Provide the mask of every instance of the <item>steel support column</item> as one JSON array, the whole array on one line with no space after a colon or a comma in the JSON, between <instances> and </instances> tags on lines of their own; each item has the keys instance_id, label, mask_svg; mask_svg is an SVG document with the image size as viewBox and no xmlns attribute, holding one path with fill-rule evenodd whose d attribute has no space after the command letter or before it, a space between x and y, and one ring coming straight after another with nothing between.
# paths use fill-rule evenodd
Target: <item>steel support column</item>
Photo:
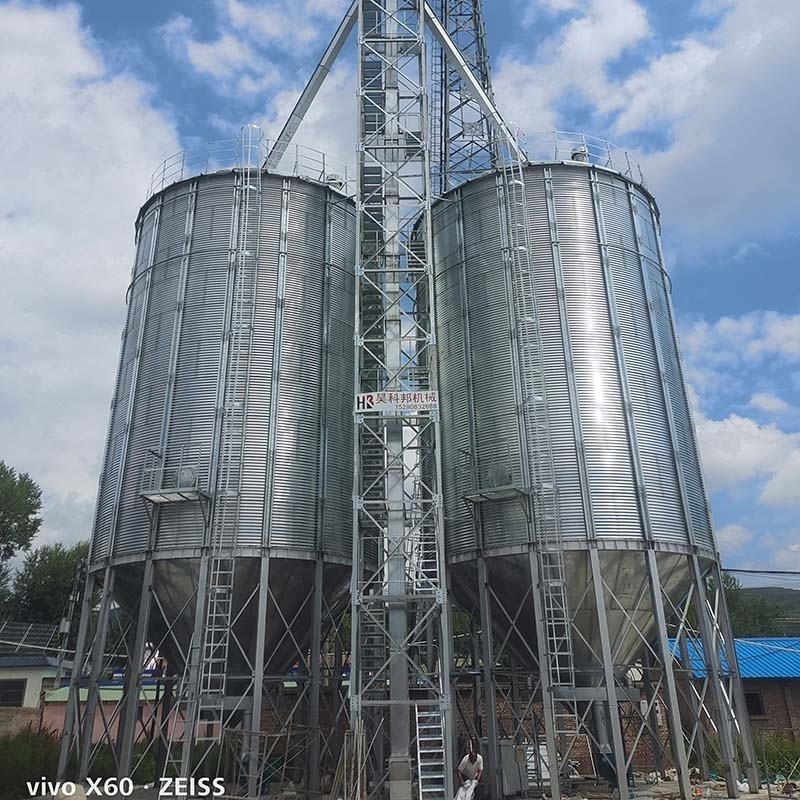
<instances>
[{"instance_id":1,"label":"steel support column","mask_svg":"<svg viewBox=\"0 0 800 800\"><path fill-rule=\"evenodd\" d=\"M728 700L732 702L735 715L734 724L739 733L744 760L744 768L751 793L757 793L760 788L758 766L741 677L735 645L735 640L730 619L719 560L714 560L713 579L717 587L720 607L717 621L726 644L725 653L728 669L731 675L732 695Z\"/></svg>"},{"instance_id":2,"label":"steel support column","mask_svg":"<svg viewBox=\"0 0 800 800\"><path fill-rule=\"evenodd\" d=\"M124 699L118 731L119 763L119 776L130 776L136 727L138 720L141 680L144 667L144 655L147 639L153 588L153 562L151 554L148 554L144 569L136 623L134 643L125 672L123 695Z\"/></svg>"},{"instance_id":3,"label":"steel support column","mask_svg":"<svg viewBox=\"0 0 800 800\"><path fill-rule=\"evenodd\" d=\"M707 753L706 737L703 726L703 707L695 697L693 685L693 671L690 653L687 643L685 631L680 631L678 637L681 663L685 672L687 685L689 690L686 702L694 725L692 746L689 753L694 752L697 757L701 774L704 780L708 780L710 772Z\"/></svg>"},{"instance_id":4,"label":"steel support column","mask_svg":"<svg viewBox=\"0 0 800 800\"><path fill-rule=\"evenodd\" d=\"M270 562L269 548L264 546L261 557L259 580L256 643L255 647L253 669L253 694L251 716L251 731L248 744L248 762L247 767L248 791L249 797L259 797L261 793L261 778L260 737L261 721L265 688L264 674L265 670L267 617L268 618Z\"/></svg>"},{"instance_id":5,"label":"steel support column","mask_svg":"<svg viewBox=\"0 0 800 800\"><path fill-rule=\"evenodd\" d=\"M82 781L86 778L88 771L93 739L94 720L99 700L99 685L105 663L105 646L109 627L111 607L113 600L113 588L116 572L111 567L107 566L104 573L103 588L101 599L96 633L90 649L90 658L91 664L87 694L87 699L82 721L81 741L81 747L78 765L78 779Z\"/></svg>"},{"instance_id":6,"label":"steel support column","mask_svg":"<svg viewBox=\"0 0 800 800\"><path fill-rule=\"evenodd\" d=\"M705 579L700 567L699 560L695 554L687 557L691 574L697 590L697 599L696 606L706 673L711 686L713 706L715 711L717 731L722 755L722 767L729 797L736 799L739 795L737 783L738 779L738 764L732 732L732 722L721 679L722 667L720 659L719 644L710 617Z\"/></svg>"},{"instance_id":7,"label":"steel support column","mask_svg":"<svg viewBox=\"0 0 800 800\"><path fill-rule=\"evenodd\" d=\"M59 781L65 778L73 743L77 738L79 758L80 758L80 727L81 723L80 706L80 692L90 626L93 615L93 597L96 585L96 572L88 572L81 605L81 613L71 674L65 714L64 731L61 743L57 773Z\"/></svg>"},{"instance_id":8,"label":"steel support column","mask_svg":"<svg viewBox=\"0 0 800 800\"><path fill-rule=\"evenodd\" d=\"M488 573L484 557L479 556L477 564L478 571L479 600L481 632L481 646L484 698L487 722L486 735L487 744L492 753L486 753L487 782L491 800L499 800L503 797L500 779L502 770L500 756L499 734L497 722L497 703L494 647Z\"/></svg>"},{"instance_id":9,"label":"steel support column","mask_svg":"<svg viewBox=\"0 0 800 800\"><path fill-rule=\"evenodd\" d=\"M319 557L315 563L312 628L310 652L310 682L308 702L309 706L309 732L310 740L307 753L308 792L313 797L318 796L320 791L320 761L321 741L320 718L320 697L322 646L323 577L323 562Z\"/></svg>"},{"instance_id":10,"label":"steel support column","mask_svg":"<svg viewBox=\"0 0 800 800\"><path fill-rule=\"evenodd\" d=\"M628 800L629 796L625 750L620 720L615 677L613 651L611 645L606 610L607 608L599 553L596 547L590 547L589 558L595 605L597 615L602 661L603 687L606 697L608 719L612 740L614 763L620 800Z\"/></svg>"}]
</instances>

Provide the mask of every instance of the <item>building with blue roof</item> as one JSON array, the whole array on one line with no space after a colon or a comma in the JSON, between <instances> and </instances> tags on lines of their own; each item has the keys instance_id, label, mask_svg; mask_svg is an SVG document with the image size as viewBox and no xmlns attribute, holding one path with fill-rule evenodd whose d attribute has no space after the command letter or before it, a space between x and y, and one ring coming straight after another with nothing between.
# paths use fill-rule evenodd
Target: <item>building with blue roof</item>
<instances>
[{"instance_id":1,"label":"building with blue roof","mask_svg":"<svg viewBox=\"0 0 800 800\"><path fill-rule=\"evenodd\" d=\"M747 705L754 734L783 736L800 741L800 637L771 637L767 638L744 638L735 640L735 647ZM688 647L691 672L695 679L702 680L707 676L700 642L690 642ZM727 666L723 660L723 670Z\"/></svg>"}]
</instances>

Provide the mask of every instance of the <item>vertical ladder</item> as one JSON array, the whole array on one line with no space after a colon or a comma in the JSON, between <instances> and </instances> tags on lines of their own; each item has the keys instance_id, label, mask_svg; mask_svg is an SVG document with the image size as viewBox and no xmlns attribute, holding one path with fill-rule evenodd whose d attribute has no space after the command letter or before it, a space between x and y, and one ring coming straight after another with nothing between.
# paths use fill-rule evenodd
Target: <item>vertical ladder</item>
<instances>
[{"instance_id":1,"label":"vertical ladder","mask_svg":"<svg viewBox=\"0 0 800 800\"><path fill-rule=\"evenodd\" d=\"M385 633L386 627L385 610L373 607L370 612L376 619L365 617L360 621L360 638L362 646L360 655L361 669L369 686L364 692L364 700L372 700L385 699L387 691L388 672L385 668L388 656L388 643Z\"/></svg>"},{"instance_id":2,"label":"vertical ladder","mask_svg":"<svg viewBox=\"0 0 800 800\"><path fill-rule=\"evenodd\" d=\"M431 78L429 100L429 109L431 125L431 166L433 191L438 194L446 191L446 149L444 137L448 135L448 128L445 104L446 100L446 73L447 67L444 52L440 46L433 46L431 57ZM442 18L442 10L443 2L439 0L435 9L438 17Z\"/></svg>"},{"instance_id":3,"label":"vertical ladder","mask_svg":"<svg viewBox=\"0 0 800 800\"><path fill-rule=\"evenodd\" d=\"M507 245L512 268L518 354L522 382L523 408L527 438L533 444L534 456L530 461L533 496L533 509L540 583L539 588L545 619L546 638L543 669L547 669L551 686L554 690L574 687L575 679L574 659L557 491L548 413L543 344L532 269L523 166L514 148L508 147L510 161L502 171L504 206L508 235ZM574 703L556 702L554 713L555 731L560 740L564 737L575 738L578 721ZM551 775L561 771L550 765Z\"/></svg>"},{"instance_id":4,"label":"vertical ladder","mask_svg":"<svg viewBox=\"0 0 800 800\"><path fill-rule=\"evenodd\" d=\"M416 703L415 708L419 800L444 800L446 791L445 772L446 767L443 722L440 708L437 703Z\"/></svg>"},{"instance_id":5,"label":"vertical ladder","mask_svg":"<svg viewBox=\"0 0 800 800\"><path fill-rule=\"evenodd\" d=\"M219 741L222 735L227 668L231 639L235 566L234 550L237 539L242 454L245 436L246 402L250 360L250 347L254 321L261 199L261 131L253 126L248 126L242 131L240 166L237 176L233 223L235 234L229 267L233 272L233 293L229 321L227 364L215 505L210 541L210 556L203 632L194 632L203 637L200 660L197 715L194 722L196 741Z\"/></svg>"}]
</instances>

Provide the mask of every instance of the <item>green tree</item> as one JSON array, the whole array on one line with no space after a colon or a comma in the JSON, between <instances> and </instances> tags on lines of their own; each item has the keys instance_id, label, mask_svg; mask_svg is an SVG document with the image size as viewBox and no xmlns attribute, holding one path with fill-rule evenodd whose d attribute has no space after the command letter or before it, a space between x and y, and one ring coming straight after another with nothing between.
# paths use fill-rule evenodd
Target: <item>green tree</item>
<instances>
[{"instance_id":1,"label":"green tree","mask_svg":"<svg viewBox=\"0 0 800 800\"><path fill-rule=\"evenodd\" d=\"M18 473L0 460L0 563L12 558L19 550L27 551L41 524L41 490L27 473Z\"/></svg>"},{"instance_id":2,"label":"green tree","mask_svg":"<svg viewBox=\"0 0 800 800\"><path fill-rule=\"evenodd\" d=\"M739 637L753 637L774 635L780 632L781 623L786 613L785 608L779 603L760 597L755 597L743 594L741 582L731 574L724 573L722 582L730 615L734 636Z\"/></svg>"},{"instance_id":3,"label":"green tree","mask_svg":"<svg viewBox=\"0 0 800 800\"><path fill-rule=\"evenodd\" d=\"M10 605L14 619L27 622L58 623L63 615L64 607L71 592L78 562L88 557L88 542L81 542L67 549L61 543L44 545L28 553L21 569L14 578L13 589Z\"/></svg>"},{"instance_id":4,"label":"green tree","mask_svg":"<svg viewBox=\"0 0 800 800\"><path fill-rule=\"evenodd\" d=\"M8 563L0 563L0 619L7 617L10 612L11 599L13 595L12 590L12 585L13 573Z\"/></svg>"}]
</instances>

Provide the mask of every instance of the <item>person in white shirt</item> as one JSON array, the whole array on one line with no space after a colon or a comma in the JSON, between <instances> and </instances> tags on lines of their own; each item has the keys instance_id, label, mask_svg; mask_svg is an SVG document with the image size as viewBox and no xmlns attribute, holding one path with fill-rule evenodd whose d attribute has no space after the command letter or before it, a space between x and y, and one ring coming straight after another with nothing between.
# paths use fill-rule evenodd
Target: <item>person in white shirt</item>
<instances>
[{"instance_id":1,"label":"person in white shirt","mask_svg":"<svg viewBox=\"0 0 800 800\"><path fill-rule=\"evenodd\" d=\"M484 767L482 757L471 748L469 753L460 761L457 769L462 785L469 780L474 780L479 783Z\"/></svg>"}]
</instances>

